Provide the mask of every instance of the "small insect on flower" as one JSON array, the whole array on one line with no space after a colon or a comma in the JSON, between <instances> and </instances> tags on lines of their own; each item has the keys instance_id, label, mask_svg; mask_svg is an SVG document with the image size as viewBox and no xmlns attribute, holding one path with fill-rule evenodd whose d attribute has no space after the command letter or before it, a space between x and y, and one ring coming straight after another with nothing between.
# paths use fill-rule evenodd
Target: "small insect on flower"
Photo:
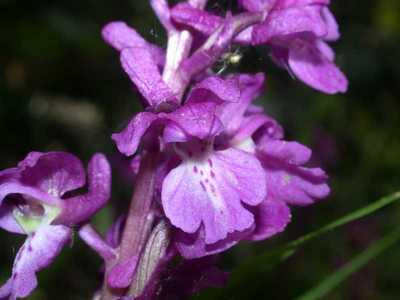
<instances>
[{"instance_id":1,"label":"small insect on flower","mask_svg":"<svg viewBox=\"0 0 400 300\"><path fill-rule=\"evenodd\" d=\"M236 67L239 65L243 56L243 53L240 52L240 48L237 48L235 51L231 52L227 52L223 54L222 53L221 60L220 60L222 65L220 69L217 72L218 75L222 74L229 66Z\"/></svg>"}]
</instances>

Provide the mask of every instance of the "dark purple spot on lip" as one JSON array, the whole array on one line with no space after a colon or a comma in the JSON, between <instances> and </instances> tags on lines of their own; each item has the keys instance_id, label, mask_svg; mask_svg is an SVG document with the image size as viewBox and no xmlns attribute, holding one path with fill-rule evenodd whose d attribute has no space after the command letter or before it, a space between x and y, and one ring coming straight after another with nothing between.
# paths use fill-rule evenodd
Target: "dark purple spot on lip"
<instances>
[{"instance_id":1,"label":"dark purple spot on lip","mask_svg":"<svg viewBox=\"0 0 400 300\"><path fill-rule=\"evenodd\" d=\"M31 245L28 246L28 251L31 252L33 251L33 249Z\"/></svg>"},{"instance_id":2,"label":"dark purple spot on lip","mask_svg":"<svg viewBox=\"0 0 400 300\"><path fill-rule=\"evenodd\" d=\"M210 159L208 159L208 162L211 168L213 165L212 160Z\"/></svg>"},{"instance_id":3,"label":"dark purple spot on lip","mask_svg":"<svg viewBox=\"0 0 400 300\"><path fill-rule=\"evenodd\" d=\"M215 188L211 183L210 188L211 186L211 190L214 194L215 192Z\"/></svg>"},{"instance_id":4,"label":"dark purple spot on lip","mask_svg":"<svg viewBox=\"0 0 400 300\"><path fill-rule=\"evenodd\" d=\"M200 181L200 184L203 190L206 191L206 187L202 181Z\"/></svg>"},{"instance_id":5,"label":"dark purple spot on lip","mask_svg":"<svg viewBox=\"0 0 400 300\"><path fill-rule=\"evenodd\" d=\"M197 166L194 166L193 168L193 172L196 173L198 173L198 169Z\"/></svg>"},{"instance_id":6,"label":"dark purple spot on lip","mask_svg":"<svg viewBox=\"0 0 400 300\"><path fill-rule=\"evenodd\" d=\"M18 273L16 271L13 275L13 279L15 280L18 275Z\"/></svg>"},{"instance_id":7,"label":"dark purple spot on lip","mask_svg":"<svg viewBox=\"0 0 400 300\"><path fill-rule=\"evenodd\" d=\"M213 179L215 177L215 173L212 171L210 171L210 175Z\"/></svg>"}]
</instances>

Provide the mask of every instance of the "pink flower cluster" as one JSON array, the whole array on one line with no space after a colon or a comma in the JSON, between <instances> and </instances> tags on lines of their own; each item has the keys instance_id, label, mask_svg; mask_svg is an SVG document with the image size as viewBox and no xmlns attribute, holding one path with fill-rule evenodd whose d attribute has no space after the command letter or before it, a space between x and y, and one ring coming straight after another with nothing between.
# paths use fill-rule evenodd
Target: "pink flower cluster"
<instances>
[{"instance_id":1,"label":"pink flower cluster","mask_svg":"<svg viewBox=\"0 0 400 300\"><path fill-rule=\"evenodd\" d=\"M238 0L239 12L216 15L206 9L207 0L188 0L170 8L165 0L150 0L151 5L168 36L167 48L163 49L144 40L136 30L119 21L109 23L102 31L103 39L119 52L122 67L139 93L144 109L132 118L126 128L111 136L120 152L133 158L131 166L135 166L135 189L129 211L118 219L104 241L87 222L109 199L111 174L107 160L100 153L94 156L88 167L89 181L88 192L80 196L69 196L70 192L85 185L85 173L79 161L70 154L58 152L43 153L33 152L15 168L0 172L0 227L12 232L27 234L28 238L17 255L10 280L0 290L0 300L28 296L37 285L35 273L52 262L71 237L72 226L79 226L79 236L105 260L105 285L98 295L103 299L149 299L169 293L173 285L185 295L202 288L225 282L226 274L213 267L214 259L208 255L221 252L244 240L263 240L283 231L291 219L290 205L306 206L329 195L326 173L321 169L306 167L312 151L298 142L285 140L282 126L252 102L264 92L265 77L263 73L222 75L215 73L213 67L229 50L232 44L256 46L265 44L273 61L279 66L288 70L307 85L329 94L347 90L347 80L334 63L334 53L327 43L339 38L337 23L328 8L329 0ZM164 271L168 261L178 253L185 259L199 259L185 262L173 271ZM191 267L199 271L199 278L188 275Z\"/></svg>"}]
</instances>

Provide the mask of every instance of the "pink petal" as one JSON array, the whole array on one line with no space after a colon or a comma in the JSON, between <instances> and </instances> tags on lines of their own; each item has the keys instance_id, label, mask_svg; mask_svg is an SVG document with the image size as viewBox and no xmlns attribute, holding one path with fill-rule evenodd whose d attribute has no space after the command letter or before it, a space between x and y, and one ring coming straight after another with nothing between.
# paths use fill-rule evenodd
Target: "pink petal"
<instances>
[{"instance_id":1,"label":"pink petal","mask_svg":"<svg viewBox=\"0 0 400 300\"><path fill-rule=\"evenodd\" d=\"M327 28L327 33L325 37L324 36L324 40L330 41L334 41L339 39L340 38L339 27L334 16L327 6L322 9L322 15L325 20Z\"/></svg>"},{"instance_id":2,"label":"pink petal","mask_svg":"<svg viewBox=\"0 0 400 300\"><path fill-rule=\"evenodd\" d=\"M239 0L239 4L244 8L249 11L253 12L268 11L275 6L275 2L279 1L279 0Z\"/></svg>"},{"instance_id":3,"label":"pink petal","mask_svg":"<svg viewBox=\"0 0 400 300\"><path fill-rule=\"evenodd\" d=\"M136 47L134 48L126 48L121 51L121 63L123 68L144 98L145 98L151 107L156 107L164 103L170 103L172 104L177 102L177 100L171 89L166 84L163 80L156 64L151 54L146 47Z\"/></svg>"},{"instance_id":4,"label":"pink petal","mask_svg":"<svg viewBox=\"0 0 400 300\"><path fill-rule=\"evenodd\" d=\"M326 35L327 31L324 19L322 18L320 6L308 6L306 7L296 7L285 9L272 11L268 16L264 23L255 26L253 32L253 43L258 44L269 42L273 38L282 38L289 35L308 32L313 33L316 37L320 37Z\"/></svg>"},{"instance_id":5,"label":"pink petal","mask_svg":"<svg viewBox=\"0 0 400 300\"><path fill-rule=\"evenodd\" d=\"M42 225L36 232L28 237L23 245L18 252L13 267L12 276L6 284L0 288L0 296L7 295L12 299L28 297L37 286L36 273L50 264L60 252L63 247L70 240L71 234L71 229L61 225L56 226L50 225Z\"/></svg>"},{"instance_id":6,"label":"pink petal","mask_svg":"<svg viewBox=\"0 0 400 300\"><path fill-rule=\"evenodd\" d=\"M283 202L278 200L272 199L267 199L258 206L253 209L253 211L255 218L255 229L251 235L250 239L255 241L267 239L268 238L283 231L291 219L291 215L289 207Z\"/></svg>"},{"instance_id":7,"label":"pink petal","mask_svg":"<svg viewBox=\"0 0 400 300\"><path fill-rule=\"evenodd\" d=\"M56 222L59 224L69 225L71 226L87 220L104 206L110 197L111 185L111 168L105 156L99 153L92 156L88 166L88 192L85 194L65 199L63 202L61 214L57 217Z\"/></svg>"},{"instance_id":8,"label":"pink petal","mask_svg":"<svg viewBox=\"0 0 400 300\"><path fill-rule=\"evenodd\" d=\"M157 115L149 112L143 112L137 114L129 123L125 129L119 133L113 133L112 138L117 145L119 151L124 154L128 156L132 155L136 152L139 145L143 136L150 127L154 121L158 119Z\"/></svg>"},{"instance_id":9,"label":"pink petal","mask_svg":"<svg viewBox=\"0 0 400 300\"><path fill-rule=\"evenodd\" d=\"M309 42L301 40L297 40L290 46L289 53L288 64L295 75L301 80L312 87L325 93L332 94L340 92L344 92L347 90L348 82L344 74L339 69L339 68L320 52L316 46Z\"/></svg>"},{"instance_id":10,"label":"pink petal","mask_svg":"<svg viewBox=\"0 0 400 300\"><path fill-rule=\"evenodd\" d=\"M102 37L106 42L117 50L121 51L126 48L146 48L151 54L153 58L159 66L164 65L165 57L164 50L153 44L149 43L142 38L134 29L128 26L123 22L118 21L107 24L102 30Z\"/></svg>"},{"instance_id":11,"label":"pink petal","mask_svg":"<svg viewBox=\"0 0 400 300\"><path fill-rule=\"evenodd\" d=\"M305 163L310 156L310 151L305 147L300 144L293 142L276 141L272 140L259 147L259 157L262 162L267 174L267 184L270 198L286 202L287 203L297 205L306 205L314 203L316 200L326 198L330 191L329 187L326 182L328 177L323 170L319 168L308 168L300 166Z\"/></svg>"},{"instance_id":12,"label":"pink petal","mask_svg":"<svg viewBox=\"0 0 400 300\"><path fill-rule=\"evenodd\" d=\"M75 156L65 152L46 152L48 153L31 152L24 161L23 161L18 164L23 168L20 173L20 182L25 185L39 188L41 190L55 197L62 197L66 192L81 188L85 183L85 172L81 161ZM35 158L33 159L32 154Z\"/></svg>"},{"instance_id":13,"label":"pink petal","mask_svg":"<svg viewBox=\"0 0 400 300\"><path fill-rule=\"evenodd\" d=\"M162 189L162 201L165 213L173 225L188 233L195 233L203 223L205 231L205 244L212 244L224 238L230 233L237 231L242 231L250 227L253 222L253 216L242 206L241 202L251 205L256 205L262 201L266 194L266 190L262 183L265 182L265 175L259 162L255 157L242 151L231 148L223 151L204 153L193 153L192 158L188 157L184 159L182 163L168 174L164 181Z\"/></svg>"},{"instance_id":14,"label":"pink petal","mask_svg":"<svg viewBox=\"0 0 400 300\"><path fill-rule=\"evenodd\" d=\"M229 233L227 237L215 243L211 244L205 244L205 235L204 228L202 225L197 232L191 234L178 230L174 237L175 245L179 252L183 257L187 259L191 259L203 257L219 253L228 249L235 245L240 241L248 237L252 230L252 227L242 232Z\"/></svg>"}]
</instances>

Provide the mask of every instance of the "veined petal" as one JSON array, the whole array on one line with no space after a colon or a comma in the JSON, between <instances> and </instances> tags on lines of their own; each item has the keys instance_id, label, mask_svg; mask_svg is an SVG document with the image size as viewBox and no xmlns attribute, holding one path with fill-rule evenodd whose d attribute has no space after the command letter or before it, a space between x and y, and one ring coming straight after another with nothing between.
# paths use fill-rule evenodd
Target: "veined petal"
<instances>
[{"instance_id":1,"label":"veined petal","mask_svg":"<svg viewBox=\"0 0 400 300\"><path fill-rule=\"evenodd\" d=\"M312 152L309 148L297 142L293 141L290 142L282 140L271 140L259 145L257 149L265 155L284 161L290 164L301 165L307 163L311 157Z\"/></svg>"},{"instance_id":2,"label":"veined petal","mask_svg":"<svg viewBox=\"0 0 400 300\"><path fill-rule=\"evenodd\" d=\"M178 230L175 235L174 242L175 240L175 245L179 252L183 257L187 259L191 259L203 257L219 253L228 249L235 245L240 241L246 238L248 238L252 231L252 226L248 229L241 232L236 231L236 232L227 234L227 237L215 243L211 244L206 244L205 239L205 233L204 228L202 225L197 232L191 234Z\"/></svg>"},{"instance_id":3,"label":"veined petal","mask_svg":"<svg viewBox=\"0 0 400 300\"><path fill-rule=\"evenodd\" d=\"M255 228L251 235L249 239L256 241L263 240L268 238L283 231L291 219L291 215L289 207L284 203L285 202L270 198L262 202L259 206L255 207L252 211L255 217Z\"/></svg>"},{"instance_id":4,"label":"veined petal","mask_svg":"<svg viewBox=\"0 0 400 300\"><path fill-rule=\"evenodd\" d=\"M325 35L324 40L331 41L335 41L339 39L340 38L339 27L334 16L327 6L322 9L322 15L326 23L327 29L327 34Z\"/></svg>"},{"instance_id":5,"label":"veined petal","mask_svg":"<svg viewBox=\"0 0 400 300\"><path fill-rule=\"evenodd\" d=\"M139 145L142 137L158 117L156 114L148 112L137 113L134 118L132 118L127 127L119 133L113 133L112 138L115 142L120 152L128 156L132 155L136 152Z\"/></svg>"},{"instance_id":6,"label":"veined petal","mask_svg":"<svg viewBox=\"0 0 400 300\"><path fill-rule=\"evenodd\" d=\"M275 38L281 38L289 35L309 32L315 35L315 37L324 37L327 33L326 23L321 14L321 6L308 6L306 7L296 7L279 10L275 10L270 13L265 21L261 24L254 26L253 35L253 43L256 44L266 43Z\"/></svg>"},{"instance_id":7,"label":"veined petal","mask_svg":"<svg viewBox=\"0 0 400 300\"><path fill-rule=\"evenodd\" d=\"M317 200L327 197L330 191L329 187L326 182L328 177L322 169L318 168L308 168L300 166L306 162L310 155L309 149L299 144L291 142L284 144L284 141L271 141L266 143L259 149L259 159L261 160L266 171L267 183L269 193L269 197L291 204L298 205L306 205L314 203Z\"/></svg>"},{"instance_id":8,"label":"veined petal","mask_svg":"<svg viewBox=\"0 0 400 300\"><path fill-rule=\"evenodd\" d=\"M197 84L193 87L187 101L188 103L195 102L203 102L206 100L210 102L222 103L223 101L230 102L240 102L241 93L239 81L239 78L235 76L226 78L224 79L220 77L216 76L209 76Z\"/></svg>"},{"instance_id":9,"label":"veined petal","mask_svg":"<svg viewBox=\"0 0 400 300\"><path fill-rule=\"evenodd\" d=\"M97 153L91 159L88 166L88 179L89 183L88 192L85 194L65 199L62 204L63 204L61 213L55 221L57 223L71 226L82 222L88 219L105 205L108 200L109 200L111 187L111 168L106 158L103 154Z\"/></svg>"},{"instance_id":10,"label":"veined petal","mask_svg":"<svg viewBox=\"0 0 400 300\"><path fill-rule=\"evenodd\" d=\"M254 75L246 74L242 74L231 77L237 79L240 90L240 97L239 101L232 103L226 103L219 106L217 115L218 117L224 125L224 130L225 134L230 135L234 134L239 128L242 122L243 117L247 109L253 100L260 94L264 87L265 76L261 73L258 73Z\"/></svg>"},{"instance_id":11,"label":"veined petal","mask_svg":"<svg viewBox=\"0 0 400 300\"><path fill-rule=\"evenodd\" d=\"M127 25L123 22L119 21L115 21L108 24L102 29L102 36L105 41L114 48L119 51L121 51L126 48L134 48L138 47L143 48L147 48L151 54L153 58L159 66L163 66L165 61L165 54L164 50L157 46L148 42L141 37L135 30Z\"/></svg>"},{"instance_id":12,"label":"veined petal","mask_svg":"<svg viewBox=\"0 0 400 300\"><path fill-rule=\"evenodd\" d=\"M171 8L171 16L176 23L186 26L190 27L198 31L207 36L212 34L223 22L223 18L218 16L213 15L202 9L196 8L186 3L180 3Z\"/></svg>"},{"instance_id":13,"label":"veined petal","mask_svg":"<svg viewBox=\"0 0 400 300\"><path fill-rule=\"evenodd\" d=\"M294 7L304 7L310 5L329 5L330 1L331 0L277 0L275 5L274 8L275 9L284 9Z\"/></svg>"},{"instance_id":14,"label":"veined petal","mask_svg":"<svg viewBox=\"0 0 400 300\"><path fill-rule=\"evenodd\" d=\"M149 104L151 106L156 108L163 103L168 103L172 104L178 101L172 91L163 80L158 68L149 50L145 47L136 47L134 48L126 48L121 51L121 63L123 68L135 85L139 91Z\"/></svg>"},{"instance_id":15,"label":"veined petal","mask_svg":"<svg viewBox=\"0 0 400 300\"><path fill-rule=\"evenodd\" d=\"M168 4L166 0L151 0L150 3L160 22L163 26L167 32L174 31L175 31L175 28L171 22L170 15L170 10Z\"/></svg>"},{"instance_id":16,"label":"veined petal","mask_svg":"<svg viewBox=\"0 0 400 300\"><path fill-rule=\"evenodd\" d=\"M205 139L213 137L222 131L222 125L218 118L216 118L216 104L211 102L203 102L201 103L188 103L180 107L180 108L169 114L161 114L168 120L172 121L182 129L189 136L201 139Z\"/></svg>"},{"instance_id":17,"label":"veined petal","mask_svg":"<svg viewBox=\"0 0 400 300\"><path fill-rule=\"evenodd\" d=\"M348 82L346 77L334 63L329 59L332 57L325 57L313 43L303 40L298 39L291 44L289 49L288 62L290 68L298 78L310 86L316 89L329 94L334 94L340 92L344 92L347 90Z\"/></svg>"},{"instance_id":18,"label":"veined petal","mask_svg":"<svg viewBox=\"0 0 400 300\"><path fill-rule=\"evenodd\" d=\"M36 273L50 264L60 252L66 243L67 244L71 236L71 230L67 227L60 225L55 226L51 225L43 224L35 233L28 236L25 242L18 252L13 267L12 276L5 285L0 288L0 297L5 297L9 296L10 299L23 298L31 294L37 285Z\"/></svg>"},{"instance_id":19,"label":"veined petal","mask_svg":"<svg viewBox=\"0 0 400 300\"><path fill-rule=\"evenodd\" d=\"M13 213L13 209L15 208L11 205L6 204L8 203L4 203L0 205L0 228L4 228L3 229L13 233L25 234L24 230L21 227L15 219Z\"/></svg>"},{"instance_id":20,"label":"veined petal","mask_svg":"<svg viewBox=\"0 0 400 300\"><path fill-rule=\"evenodd\" d=\"M22 169L20 173L19 181L22 185L35 187L55 197L62 197L66 192L81 188L85 183L85 172L82 164L79 159L75 156L66 152L46 152L48 153L31 152L19 165Z\"/></svg>"},{"instance_id":21,"label":"veined petal","mask_svg":"<svg viewBox=\"0 0 400 300\"><path fill-rule=\"evenodd\" d=\"M231 148L226 150L206 153L193 153L192 157L184 158L181 164L170 172L165 179L162 188L162 201L165 213L173 225L188 233L195 233L203 223L205 232L205 244L212 244L227 237L228 233L247 230L253 223L253 215L242 206L241 202L251 205L257 205L266 197L265 174L258 160L252 155L242 151Z\"/></svg>"},{"instance_id":22,"label":"veined petal","mask_svg":"<svg viewBox=\"0 0 400 300\"><path fill-rule=\"evenodd\" d=\"M274 6L277 1L279 2L279 0L239 0L239 4L244 8L249 11L253 12L268 11L272 8L274 7Z\"/></svg>"},{"instance_id":23,"label":"veined petal","mask_svg":"<svg viewBox=\"0 0 400 300\"><path fill-rule=\"evenodd\" d=\"M252 114L254 115L247 116L242 118L242 122L241 122L239 130L236 132L231 141L231 144L234 144L239 143L244 140L245 140L250 137L261 127L270 121L270 118L263 114Z\"/></svg>"}]
</instances>

